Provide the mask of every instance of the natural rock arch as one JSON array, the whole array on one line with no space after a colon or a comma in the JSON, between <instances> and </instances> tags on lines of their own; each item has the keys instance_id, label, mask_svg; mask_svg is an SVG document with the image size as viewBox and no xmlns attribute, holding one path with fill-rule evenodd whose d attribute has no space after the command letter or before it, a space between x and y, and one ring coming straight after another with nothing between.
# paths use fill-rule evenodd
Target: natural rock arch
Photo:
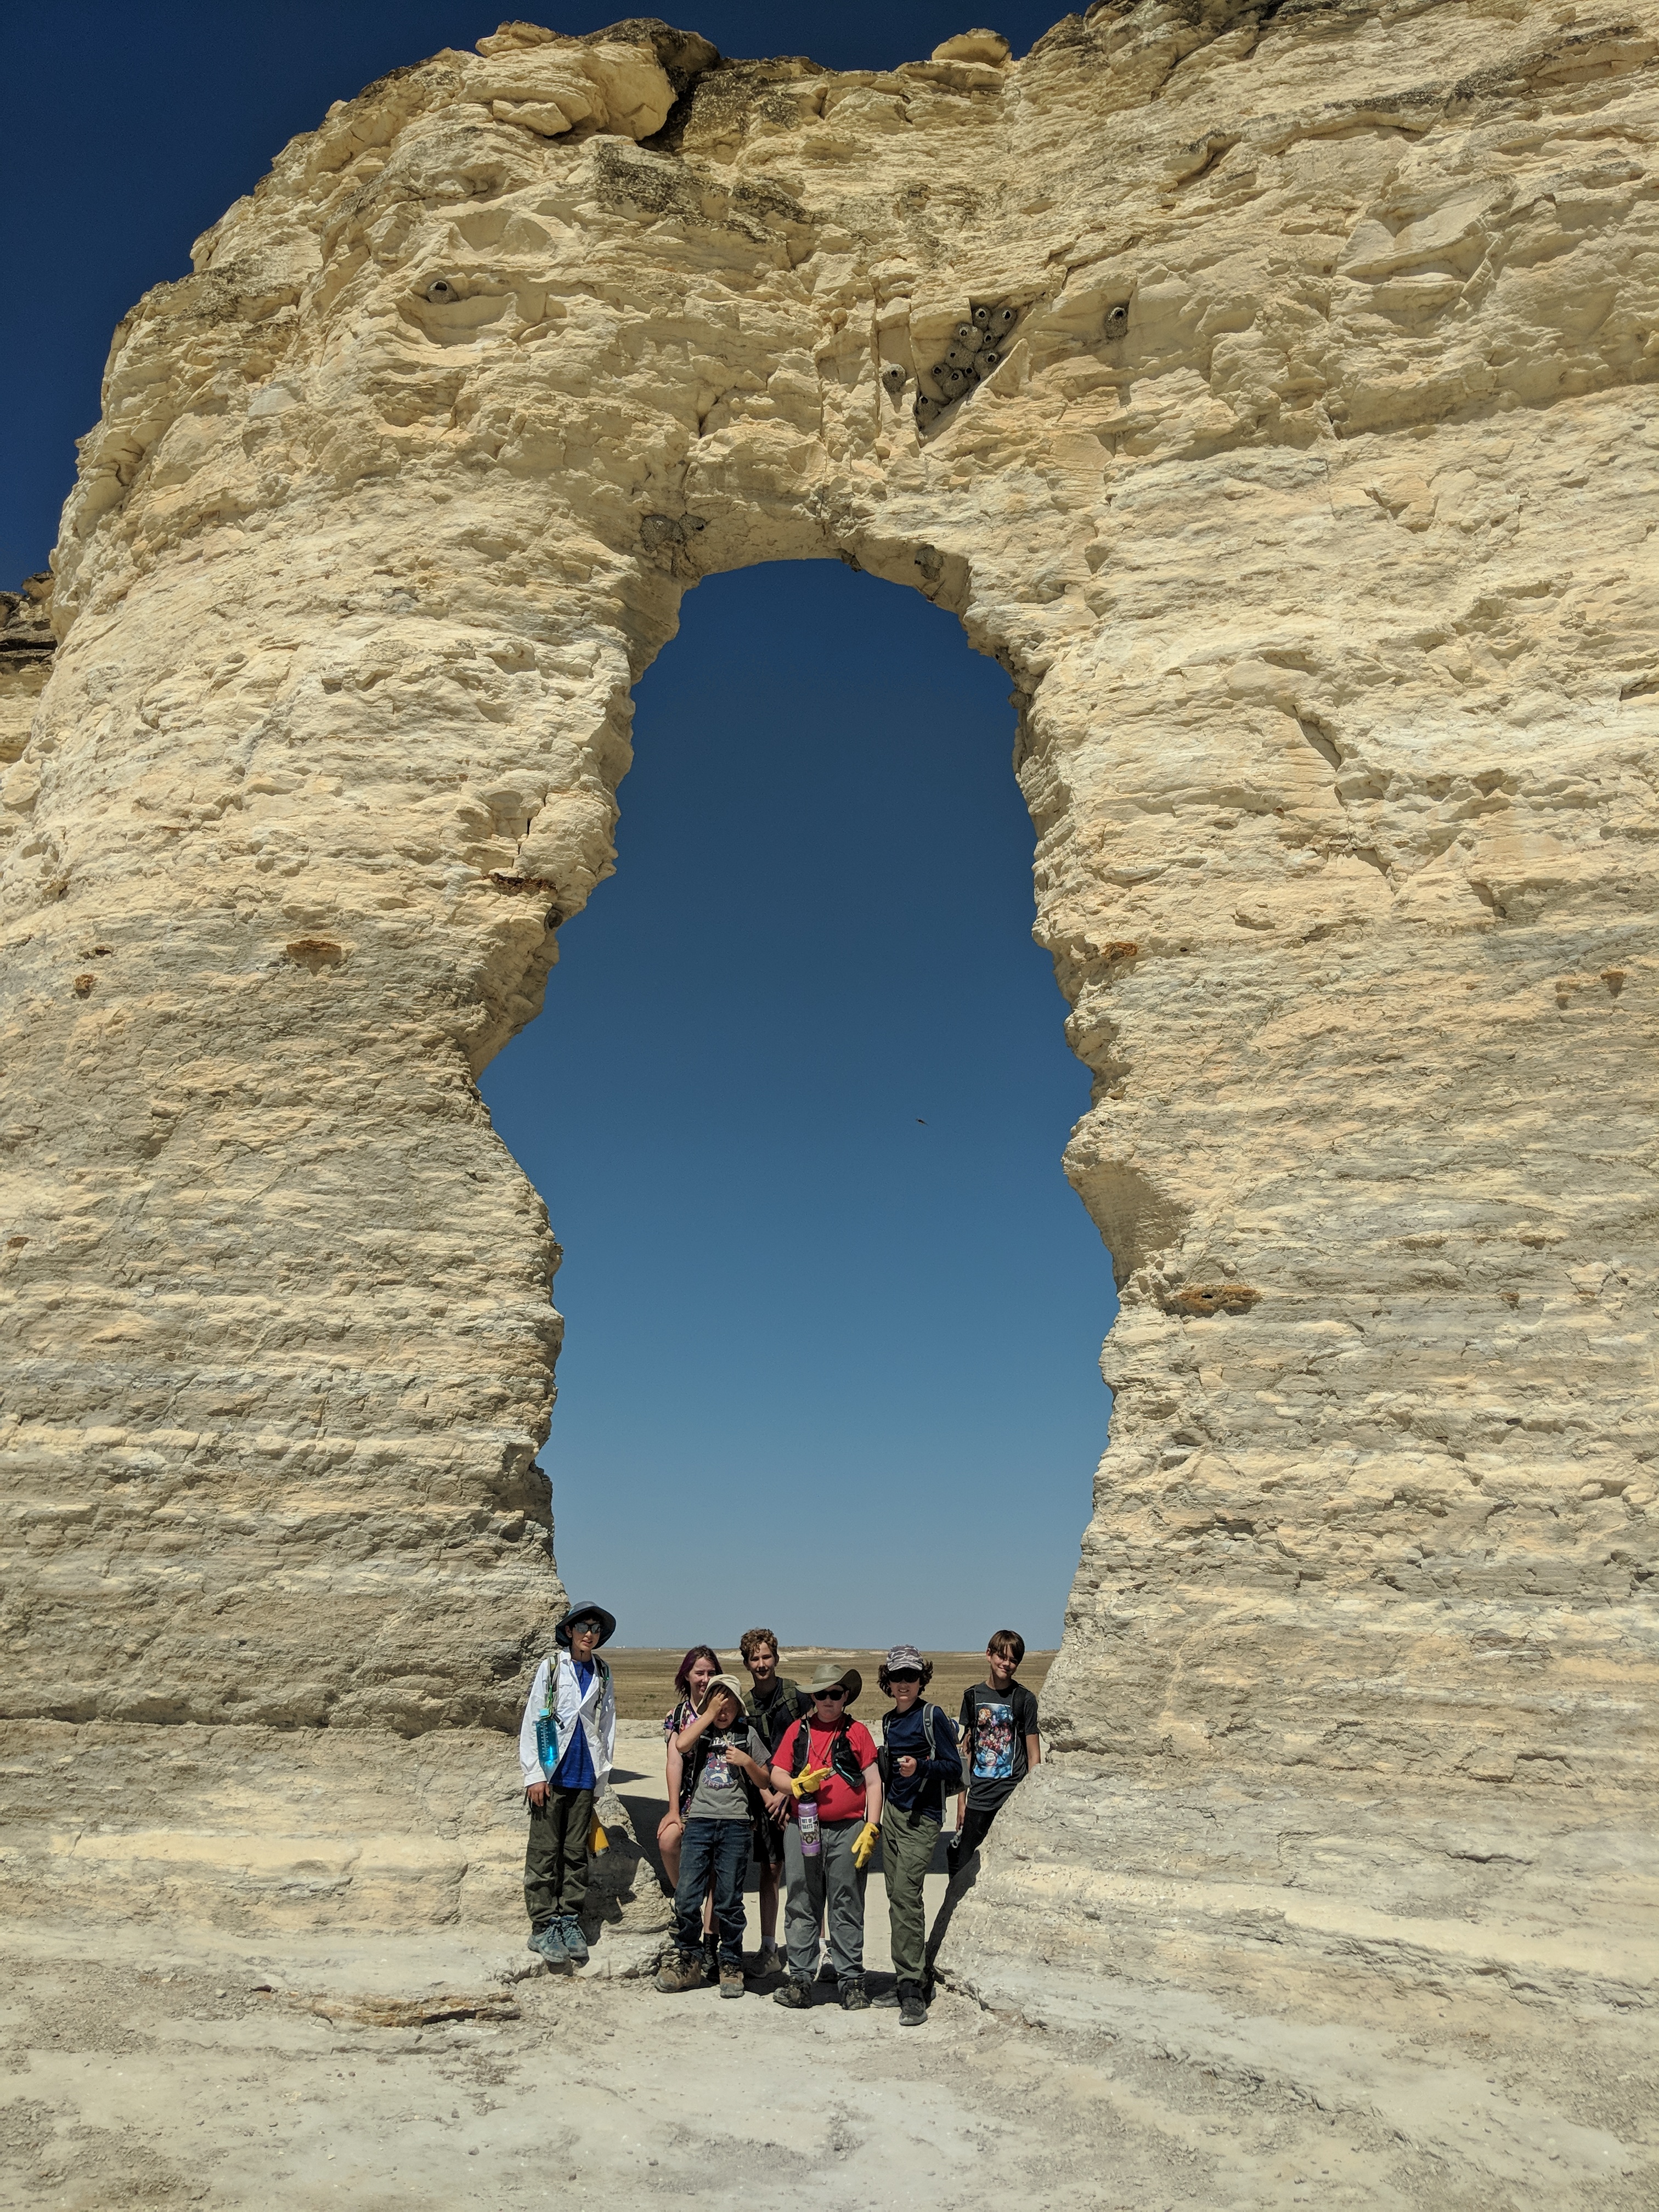
<instances>
[{"instance_id":1,"label":"natural rock arch","mask_svg":"<svg viewBox=\"0 0 1659 2212\"><path fill-rule=\"evenodd\" d=\"M1632 1802L1650 1673L1650 1198L1643 1091L1655 692L1642 570L1654 456L1651 10L1571 29L1523 8L1242 8L1096 6L1013 64L985 35L890 74L721 61L702 40L645 21L576 41L521 27L396 74L330 113L123 323L55 562L58 664L4 788L14 1229L3 1258L15 1334L9 1709L18 1715L420 1730L507 1719L560 1597L531 1461L545 1432L556 1337L548 1223L483 1114L471 1079L539 1004L559 925L605 873L633 683L669 635L688 579L751 561L837 553L951 607L1016 684L1040 913L1097 1091L1067 1167L1119 1260L1124 1306L1106 1358L1117 1410L1047 1711L1060 1750L953 1938L981 1988L1046 2014L1115 2002L1067 1964L1319 2008L1334 1958L1539 1975L1562 2002L1612 1984L1563 1932L1560 1893L1540 1879L1529 1930L1466 1933L1488 1893L1433 1839L1446 1808L1536 1844ZM991 374L935 375L976 303L1016 311ZM1171 1954L1157 1900L1179 1879L1191 1932ZM1279 1916L1272 1970L1245 1957L1261 1913Z\"/></svg>"}]
</instances>

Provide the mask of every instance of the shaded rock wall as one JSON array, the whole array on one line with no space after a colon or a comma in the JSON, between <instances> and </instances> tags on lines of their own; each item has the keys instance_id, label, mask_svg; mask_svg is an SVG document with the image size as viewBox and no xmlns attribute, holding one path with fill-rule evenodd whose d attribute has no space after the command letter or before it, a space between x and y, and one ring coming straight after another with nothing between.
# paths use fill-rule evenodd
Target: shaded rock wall
<instances>
[{"instance_id":1,"label":"shaded rock wall","mask_svg":"<svg viewBox=\"0 0 1659 2212\"><path fill-rule=\"evenodd\" d=\"M1650 532L1659 473L1656 12L1517 5L1095 7L1013 64L984 38L888 74L719 60L700 40L641 23L578 42L521 28L397 74L331 112L122 324L55 562L58 665L4 792L6 1243L9 1711L32 1716L424 1728L506 1719L559 1602L536 1453L552 1400L554 1245L539 1202L489 1129L473 1079L539 1005L560 926L610 871L631 693L699 575L763 559L840 555L951 608L1015 684L1018 774L1036 823L1037 912L1096 1089L1066 1165L1118 1261L1123 1306L1104 1361L1117 1406L1046 1713L1062 1759L1006 1826L996 1914L969 1899L954 1941L989 1990L1047 1956L1042 1863L1097 1873L1141 1832L1108 1814L1124 1777L1182 1808L1146 1844L1152 1885L1194 1878L1246 1801L1273 1835L1361 1832L1380 1792L1401 1824L1506 1790L1522 1827L1623 1821L1650 1743L1653 1498L1652 858L1659 683ZM1334 1846L1333 1890L1354 1905L1370 1885L1364 1841Z\"/></svg>"}]
</instances>

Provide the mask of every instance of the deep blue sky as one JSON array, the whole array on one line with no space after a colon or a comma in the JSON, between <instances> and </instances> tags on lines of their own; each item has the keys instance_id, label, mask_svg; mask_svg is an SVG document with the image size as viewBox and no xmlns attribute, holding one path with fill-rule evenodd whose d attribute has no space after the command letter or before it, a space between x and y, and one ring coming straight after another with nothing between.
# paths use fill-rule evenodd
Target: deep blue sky
<instances>
[{"instance_id":1,"label":"deep blue sky","mask_svg":"<svg viewBox=\"0 0 1659 2212\"><path fill-rule=\"evenodd\" d=\"M1066 1133L1087 1101L1047 959L1030 943L1031 832L1012 778L1006 678L918 595L816 562L711 580L686 598L682 632L639 688L635 769L623 787L619 873L566 930L544 1015L489 1071L484 1087L502 1132L544 1194L568 1256L556 1292L569 1327L548 1465L566 1580L617 1609L623 1642L729 1641L755 1615L793 1640L977 1642L1006 1620L1038 1646L1055 1641L1109 1406L1095 1361L1115 1306L1106 1255L1058 1167ZM8 112L0 173L21 258L0 304L0 417L13 426L0 490L0 584L44 566L115 322L148 286L187 270L191 240L253 183L285 140L389 68L493 29L500 5L54 5L46 0L7 20ZM964 6L848 0L831 9L705 3L678 17L734 55L802 51L832 66L886 66L986 16ZM1019 52L1062 11L1046 3L989 11ZM567 6L537 18L579 33L615 19L611 9Z\"/></svg>"}]
</instances>

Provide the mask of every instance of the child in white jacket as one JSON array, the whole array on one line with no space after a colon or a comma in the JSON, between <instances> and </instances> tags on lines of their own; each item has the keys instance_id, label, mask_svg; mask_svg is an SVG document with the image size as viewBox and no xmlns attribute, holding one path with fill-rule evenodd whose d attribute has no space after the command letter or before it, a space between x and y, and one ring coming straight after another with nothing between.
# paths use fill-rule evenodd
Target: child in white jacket
<instances>
[{"instance_id":1,"label":"child in white jacket","mask_svg":"<svg viewBox=\"0 0 1659 2212\"><path fill-rule=\"evenodd\" d=\"M589 1955L580 1917L585 1901L595 1802L608 1778L614 1756L616 1705L611 1673L597 1651L615 1633L615 1617L600 1606L586 1603L574 1607L555 1630L556 1650L537 1670L520 1727L520 1757L530 1817L525 1876L526 1902L532 1925L528 1946L556 1968L585 1964Z\"/></svg>"}]
</instances>

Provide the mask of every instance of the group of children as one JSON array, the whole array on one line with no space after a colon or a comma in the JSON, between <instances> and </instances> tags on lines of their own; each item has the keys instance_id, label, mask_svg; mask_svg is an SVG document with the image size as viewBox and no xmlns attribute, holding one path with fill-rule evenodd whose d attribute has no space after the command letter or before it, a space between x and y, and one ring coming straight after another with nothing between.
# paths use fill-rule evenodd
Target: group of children
<instances>
[{"instance_id":1,"label":"group of children","mask_svg":"<svg viewBox=\"0 0 1659 2212\"><path fill-rule=\"evenodd\" d=\"M895 1645L878 1668L878 1686L892 1702L881 1718L881 1746L850 1711L864 1687L859 1669L823 1665L804 1689L779 1673L780 1645L772 1630L756 1627L740 1639L747 1689L706 1644L688 1651L675 1680L679 1700L665 1721L669 1808L657 1835L665 1875L674 1889L675 1932L655 1986L676 1993L717 1978L722 1997L745 1992L744 1889L751 1853L757 1867L762 1943L754 1973L781 1977L774 2001L795 2009L809 2005L822 1959L848 2011L869 2006L863 1975L864 1888L878 1840L883 1850L897 2007L903 2025L922 2024L930 1992L923 1884L942 1830L945 1796L956 1795L958 1823L945 1858L953 1881L1019 1782L1039 1760L1037 1698L1014 1678L1025 1647L1017 1632L1000 1629L987 1645L987 1680L965 1692L957 1723L924 1697L934 1669L914 1645ZM520 1759L531 1819L525 1881L532 1948L554 1965L584 1963L588 1954L580 1925L597 1799L610 1772L614 1747L615 1688L599 1649L616 1631L611 1613L589 1603L574 1607L556 1632L556 1653L538 1669L520 1730ZM784 1893L785 1949L775 1942L781 1886Z\"/></svg>"}]
</instances>

